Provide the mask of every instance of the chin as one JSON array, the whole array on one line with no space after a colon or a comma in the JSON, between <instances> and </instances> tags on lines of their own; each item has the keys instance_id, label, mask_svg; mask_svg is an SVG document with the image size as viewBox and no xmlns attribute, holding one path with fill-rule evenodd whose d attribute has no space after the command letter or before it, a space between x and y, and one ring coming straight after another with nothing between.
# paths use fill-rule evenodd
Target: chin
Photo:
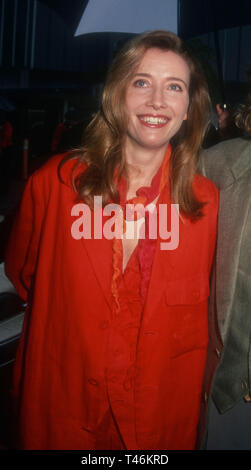
<instances>
[{"instance_id":1,"label":"chin","mask_svg":"<svg viewBox=\"0 0 251 470\"><path fill-rule=\"evenodd\" d=\"M160 142L162 143L158 142L150 141L152 142L146 142L141 146L145 148L145 149L152 150L159 150L163 149L163 152L167 146L169 142L170 141Z\"/></svg>"}]
</instances>

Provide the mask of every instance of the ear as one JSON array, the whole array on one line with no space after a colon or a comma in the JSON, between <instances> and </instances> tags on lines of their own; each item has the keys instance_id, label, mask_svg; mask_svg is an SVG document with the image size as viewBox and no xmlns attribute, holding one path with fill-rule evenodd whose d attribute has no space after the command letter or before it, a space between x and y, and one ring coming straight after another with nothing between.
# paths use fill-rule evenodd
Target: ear
<instances>
[{"instance_id":1,"label":"ear","mask_svg":"<svg viewBox=\"0 0 251 470\"><path fill-rule=\"evenodd\" d=\"M183 120L187 120L187 111L183 119Z\"/></svg>"}]
</instances>

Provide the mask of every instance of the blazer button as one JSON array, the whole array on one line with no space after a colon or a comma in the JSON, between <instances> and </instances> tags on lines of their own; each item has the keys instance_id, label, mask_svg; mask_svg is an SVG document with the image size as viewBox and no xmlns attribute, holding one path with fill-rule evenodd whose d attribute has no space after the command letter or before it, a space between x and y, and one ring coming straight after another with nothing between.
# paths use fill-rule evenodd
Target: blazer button
<instances>
[{"instance_id":1,"label":"blazer button","mask_svg":"<svg viewBox=\"0 0 251 470\"><path fill-rule=\"evenodd\" d=\"M116 376L112 376L107 380L112 383L117 383L118 381L118 377Z\"/></svg>"},{"instance_id":2,"label":"blazer button","mask_svg":"<svg viewBox=\"0 0 251 470\"><path fill-rule=\"evenodd\" d=\"M114 355L116 356L120 356L122 354L122 350L118 348L114 349Z\"/></svg>"},{"instance_id":3,"label":"blazer button","mask_svg":"<svg viewBox=\"0 0 251 470\"><path fill-rule=\"evenodd\" d=\"M128 391L131 390L132 386L132 380L130 379L128 379L124 381L123 386L124 390Z\"/></svg>"},{"instance_id":4,"label":"blazer button","mask_svg":"<svg viewBox=\"0 0 251 470\"><path fill-rule=\"evenodd\" d=\"M101 329L105 329L109 327L109 321L107 320L102 321L99 325L100 330Z\"/></svg>"},{"instance_id":5,"label":"blazer button","mask_svg":"<svg viewBox=\"0 0 251 470\"><path fill-rule=\"evenodd\" d=\"M198 291L194 291L193 295L196 300L199 300L200 296L200 292Z\"/></svg>"},{"instance_id":6,"label":"blazer button","mask_svg":"<svg viewBox=\"0 0 251 470\"><path fill-rule=\"evenodd\" d=\"M98 383L95 379L91 378L89 378L88 381L91 385L93 385L97 386L98 384Z\"/></svg>"},{"instance_id":7,"label":"blazer button","mask_svg":"<svg viewBox=\"0 0 251 470\"><path fill-rule=\"evenodd\" d=\"M204 394L204 402L207 403L208 401L208 395L206 391Z\"/></svg>"}]
</instances>

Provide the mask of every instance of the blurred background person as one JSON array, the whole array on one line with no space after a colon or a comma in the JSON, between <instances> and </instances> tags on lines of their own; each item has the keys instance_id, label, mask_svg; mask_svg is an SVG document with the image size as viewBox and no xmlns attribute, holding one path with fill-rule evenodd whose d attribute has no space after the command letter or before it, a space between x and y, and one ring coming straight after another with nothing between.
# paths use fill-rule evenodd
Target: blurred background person
<instances>
[{"instance_id":1,"label":"blurred background person","mask_svg":"<svg viewBox=\"0 0 251 470\"><path fill-rule=\"evenodd\" d=\"M238 450L251 450L251 385L250 376L251 354L251 195L251 95L249 95L246 105L242 105L236 116L236 126L244 132L245 137L225 141L203 152L201 159L204 174L216 184L220 191L220 198L218 232L217 249L213 273L210 304L211 344L206 377L204 394L208 396L210 384L213 376L211 395L207 445L207 449ZM220 362L213 377L214 370L219 356Z\"/></svg>"}]
</instances>

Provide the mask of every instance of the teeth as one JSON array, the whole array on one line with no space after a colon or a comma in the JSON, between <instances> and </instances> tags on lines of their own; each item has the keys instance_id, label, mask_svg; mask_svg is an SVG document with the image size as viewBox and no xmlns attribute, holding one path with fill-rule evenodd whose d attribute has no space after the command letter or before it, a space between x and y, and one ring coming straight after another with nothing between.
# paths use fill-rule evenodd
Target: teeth
<instances>
[{"instance_id":1,"label":"teeth","mask_svg":"<svg viewBox=\"0 0 251 470\"><path fill-rule=\"evenodd\" d=\"M166 123L168 119L164 118L154 117L147 116L144 116L140 117L140 119L141 120L148 123L153 124L162 124Z\"/></svg>"}]
</instances>

